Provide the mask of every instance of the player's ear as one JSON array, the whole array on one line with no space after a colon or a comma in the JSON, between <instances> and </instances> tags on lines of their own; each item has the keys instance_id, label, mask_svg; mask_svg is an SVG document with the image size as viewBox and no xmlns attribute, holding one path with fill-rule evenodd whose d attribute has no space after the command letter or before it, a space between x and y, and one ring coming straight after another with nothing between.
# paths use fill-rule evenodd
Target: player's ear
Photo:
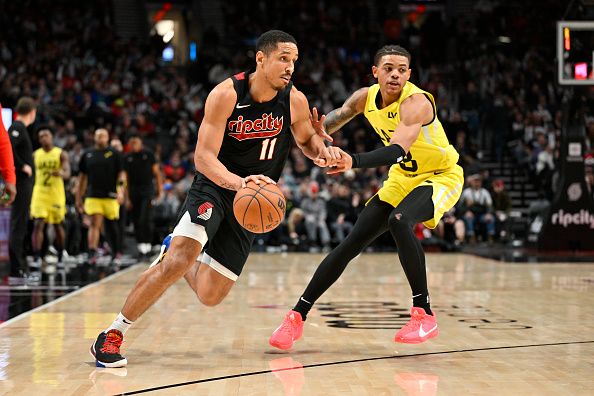
<instances>
[{"instance_id":1,"label":"player's ear","mask_svg":"<svg viewBox=\"0 0 594 396\"><path fill-rule=\"evenodd\" d=\"M377 80L378 76L378 69L374 64L372 67L372 73L375 79L376 78Z\"/></svg>"},{"instance_id":2,"label":"player's ear","mask_svg":"<svg viewBox=\"0 0 594 396\"><path fill-rule=\"evenodd\" d=\"M257 65L261 65L265 56L266 55L262 52L264 51L257 51L256 56L256 61Z\"/></svg>"}]
</instances>

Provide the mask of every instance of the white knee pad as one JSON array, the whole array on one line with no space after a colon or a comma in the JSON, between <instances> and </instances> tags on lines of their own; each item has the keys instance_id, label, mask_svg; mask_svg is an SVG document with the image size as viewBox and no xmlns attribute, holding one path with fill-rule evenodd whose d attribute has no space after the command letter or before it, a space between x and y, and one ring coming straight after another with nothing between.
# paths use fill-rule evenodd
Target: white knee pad
<instances>
[{"instance_id":1,"label":"white knee pad","mask_svg":"<svg viewBox=\"0 0 594 396\"><path fill-rule=\"evenodd\" d=\"M176 226L171 235L172 239L177 236L182 236L193 239L197 241L201 244L203 248L208 240L208 237L204 226L198 224L192 223L190 215L187 211Z\"/></svg>"}]
</instances>

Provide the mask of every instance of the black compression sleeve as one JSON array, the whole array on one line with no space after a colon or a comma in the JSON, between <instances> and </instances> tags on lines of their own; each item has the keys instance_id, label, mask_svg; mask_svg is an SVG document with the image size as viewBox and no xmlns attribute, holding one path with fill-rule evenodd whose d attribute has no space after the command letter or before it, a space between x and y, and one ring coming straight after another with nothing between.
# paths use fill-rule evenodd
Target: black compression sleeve
<instances>
[{"instance_id":1,"label":"black compression sleeve","mask_svg":"<svg viewBox=\"0 0 594 396\"><path fill-rule=\"evenodd\" d=\"M402 161L406 155L405 151L399 144L391 144L391 145L374 150L369 152L352 154L352 159L353 161L352 168L371 168L385 165L389 166Z\"/></svg>"}]
</instances>

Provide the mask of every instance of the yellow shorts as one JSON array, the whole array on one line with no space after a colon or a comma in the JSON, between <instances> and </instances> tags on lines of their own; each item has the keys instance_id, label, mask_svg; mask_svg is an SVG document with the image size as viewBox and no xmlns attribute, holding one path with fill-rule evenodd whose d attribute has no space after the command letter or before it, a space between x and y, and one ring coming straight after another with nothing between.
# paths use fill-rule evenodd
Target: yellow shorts
<instances>
[{"instance_id":1,"label":"yellow shorts","mask_svg":"<svg viewBox=\"0 0 594 396\"><path fill-rule=\"evenodd\" d=\"M84 212L88 215L93 215L98 214L104 217L109 220L117 220L119 217L119 212L120 206L116 199L112 198L85 198L84 205Z\"/></svg>"},{"instance_id":2,"label":"yellow shorts","mask_svg":"<svg viewBox=\"0 0 594 396\"><path fill-rule=\"evenodd\" d=\"M403 174L396 172L391 172L388 178L378 192L379 199L390 204L395 207L415 188L421 186L431 186L433 190L432 200L434 205L434 217L423 223L425 226L432 229L436 227L444 213L453 207L457 202L461 194L464 183L464 177L462 168L456 164L455 166L442 172L435 172L420 174L414 177L408 177Z\"/></svg>"},{"instance_id":3,"label":"yellow shorts","mask_svg":"<svg viewBox=\"0 0 594 396\"><path fill-rule=\"evenodd\" d=\"M31 206L30 217L33 219L43 219L46 223L51 224L60 224L64 221L66 210L65 204L61 203L54 203L43 200L32 200Z\"/></svg>"}]
</instances>

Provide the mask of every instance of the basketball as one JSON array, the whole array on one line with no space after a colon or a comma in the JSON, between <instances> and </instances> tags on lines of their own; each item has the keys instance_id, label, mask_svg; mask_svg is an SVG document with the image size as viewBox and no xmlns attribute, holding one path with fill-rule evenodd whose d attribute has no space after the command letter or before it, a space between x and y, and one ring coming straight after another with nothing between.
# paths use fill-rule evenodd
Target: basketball
<instances>
[{"instance_id":1,"label":"basketball","mask_svg":"<svg viewBox=\"0 0 594 396\"><path fill-rule=\"evenodd\" d=\"M284 195L276 185L272 184L257 184L253 181L249 181L246 186L238 191L234 199L233 208L235 217L240 224L249 231L255 233L266 233L276 228L282 221L284 217L286 208Z\"/></svg>"}]
</instances>

